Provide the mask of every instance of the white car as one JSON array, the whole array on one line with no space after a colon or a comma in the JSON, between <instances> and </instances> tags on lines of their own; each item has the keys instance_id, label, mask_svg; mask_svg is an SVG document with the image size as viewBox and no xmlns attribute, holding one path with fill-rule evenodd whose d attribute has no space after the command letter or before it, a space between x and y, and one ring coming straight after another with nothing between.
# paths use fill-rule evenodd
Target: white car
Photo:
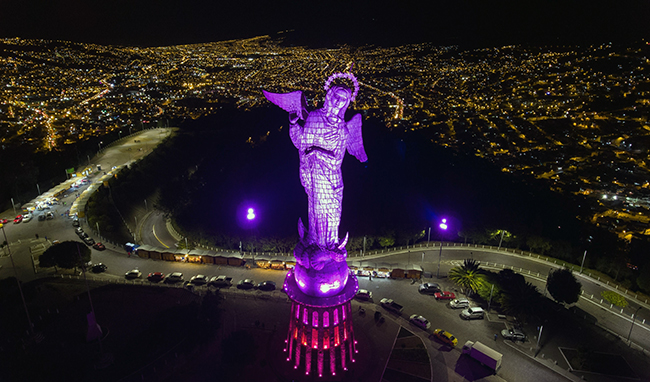
<instances>
[{"instance_id":1,"label":"white car","mask_svg":"<svg viewBox=\"0 0 650 382\"><path fill-rule=\"evenodd\" d=\"M179 272L173 272L166 277L164 281L166 283L174 283L183 281L183 273Z\"/></svg>"},{"instance_id":2,"label":"white car","mask_svg":"<svg viewBox=\"0 0 650 382\"><path fill-rule=\"evenodd\" d=\"M28 222L32 219L33 215L29 213L24 215L23 214L23 218L22 222L24 223Z\"/></svg>"},{"instance_id":3,"label":"white car","mask_svg":"<svg viewBox=\"0 0 650 382\"><path fill-rule=\"evenodd\" d=\"M125 275L125 276L127 279L131 279L140 278L142 273L137 269L135 269L128 271Z\"/></svg>"},{"instance_id":4,"label":"white car","mask_svg":"<svg viewBox=\"0 0 650 382\"><path fill-rule=\"evenodd\" d=\"M359 289L357 292L355 297L359 300L364 300L368 301L368 300L372 299L372 292L364 289Z\"/></svg>"},{"instance_id":5,"label":"white car","mask_svg":"<svg viewBox=\"0 0 650 382\"><path fill-rule=\"evenodd\" d=\"M469 308L470 306L469 300L465 299L455 299L450 302L450 307L454 309L462 309Z\"/></svg>"},{"instance_id":6,"label":"white car","mask_svg":"<svg viewBox=\"0 0 650 382\"><path fill-rule=\"evenodd\" d=\"M427 319L420 315L415 314L410 316L409 321L413 324L425 330L428 330L431 326L431 324Z\"/></svg>"},{"instance_id":7,"label":"white car","mask_svg":"<svg viewBox=\"0 0 650 382\"><path fill-rule=\"evenodd\" d=\"M207 283L208 281L208 280L207 276L198 274L192 277L191 277L190 281L192 284L199 285L203 285Z\"/></svg>"}]
</instances>

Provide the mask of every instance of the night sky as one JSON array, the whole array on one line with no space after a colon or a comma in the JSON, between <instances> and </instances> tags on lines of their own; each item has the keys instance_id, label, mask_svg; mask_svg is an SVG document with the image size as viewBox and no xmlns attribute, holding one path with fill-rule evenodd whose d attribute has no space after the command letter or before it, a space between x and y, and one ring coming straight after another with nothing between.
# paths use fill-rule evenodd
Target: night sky
<instances>
[{"instance_id":1,"label":"night sky","mask_svg":"<svg viewBox=\"0 0 650 382\"><path fill-rule=\"evenodd\" d=\"M476 1L398 0L297 1L239 0L229 2L212 0L112 0L108 1L76 0L1 0L0 5L0 37L42 38L106 44L157 46L217 41L258 36L293 29L288 38L290 43L329 46L345 43L353 45L372 44L389 46L430 41L440 45L487 46L523 43L538 44L574 44L635 41L649 36L647 20L650 15L650 1L554 0Z\"/></svg>"}]
</instances>

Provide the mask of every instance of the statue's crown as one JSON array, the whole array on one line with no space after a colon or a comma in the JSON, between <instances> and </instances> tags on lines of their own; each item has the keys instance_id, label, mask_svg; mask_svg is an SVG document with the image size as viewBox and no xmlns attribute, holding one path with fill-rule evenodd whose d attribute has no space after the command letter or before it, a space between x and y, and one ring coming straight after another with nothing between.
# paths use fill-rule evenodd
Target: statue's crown
<instances>
[{"instance_id":1,"label":"statue's crown","mask_svg":"<svg viewBox=\"0 0 650 382\"><path fill-rule=\"evenodd\" d=\"M334 80L341 78L347 79L352 82L353 86L354 86L354 90L352 94L351 101L354 101L359 90L359 85L356 77L351 73L346 73L338 72L340 73L335 73L330 76L327 80L324 86L324 90L327 92L330 88Z\"/></svg>"}]
</instances>

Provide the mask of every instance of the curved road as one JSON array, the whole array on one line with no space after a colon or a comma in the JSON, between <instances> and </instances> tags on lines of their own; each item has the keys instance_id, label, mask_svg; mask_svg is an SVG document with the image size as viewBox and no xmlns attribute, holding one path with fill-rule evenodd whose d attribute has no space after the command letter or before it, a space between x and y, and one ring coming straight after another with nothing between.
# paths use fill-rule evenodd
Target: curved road
<instances>
[{"instance_id":1,"label":"curved road","mask_svg":"<svg viewBox=\"0 0 650 382\"><path fill-rule=\"evenodd\" d=\"M522 380L522 375L533 376L535 381L555 381L559 375L549 368L539 368L540 360L520 355L535 345L535 328L527 331L533 345L529 343L522 349L506 341L493 341L493 334L509 324L497 318L483 321L462 321L457 318L457 313L442 303L416 293L417 288L406 280L360 279L360 287L374 291L374 302L384 297L394 298L406 306L403 316L418 313L430 318L434 326L441 324L447 330L458 335L460 344L469 339L484 341L516 362L505 363L499 375L509 381ZM24 281L52 274L34 267L31 254L48 246L52 240L78 240L69 219L64 214L78 194L89 185L85 185L61 198L67 205L52 206L56 219L16 224L8 223L5 227L19 278ZM256 280L268 279L281 283L285 272L170 262L128 257L122 248L109 245L106 251L93 251L93 262L104 262L109 268L108 272L97 277L122 279L125 272L134 268L140 268L145 273L157 271L168 273L179 271L189 275L198 274L227 274L235 280L252 277ZM557 266L537 259L508 253L465 247L444 247L440 265L441 275L446 275L449 270L467 258L476 258L485 268L496 270L511 267L543 291L548 270ZM611 288L587 277L578 276L583 285L584 294L576 306L588 320L594 321L626 339L632 323L631 315L639 305L634 302L622 312L600 303L600 291ZM99 163L106 170L144 156L169 133L161 129L155 129L125 138L120 143L104 149L93 161L92 167ZM352 257L351 261L384 262L395 264L418 264L435 275L438 264L439 247L434 246L427 248L413 248L388 255ZM141 242L160 247L173 247L176 241L167 230L164 216L159 211L151 211L137 226L137 236ZM650 306L644 305L635 321L631 338L634 344L650 350L650 328L644 321L650 319ZM558 346L575 347L575 343L562 343L562 338L545 332L542 336L542 350L547 358L554 359L565 371L567 366L557 350ZM431 352L435 370L448 362L450 355L434 348ZM0 279L14 275L9 259L4 253L0 258ZM454 289L453 285L443 278L440 282L443 287ZM12 211L5 211L0 217L12 220ZM401 318L396 318L401 325L408 326Z\"/></svg>"}]
</instances>

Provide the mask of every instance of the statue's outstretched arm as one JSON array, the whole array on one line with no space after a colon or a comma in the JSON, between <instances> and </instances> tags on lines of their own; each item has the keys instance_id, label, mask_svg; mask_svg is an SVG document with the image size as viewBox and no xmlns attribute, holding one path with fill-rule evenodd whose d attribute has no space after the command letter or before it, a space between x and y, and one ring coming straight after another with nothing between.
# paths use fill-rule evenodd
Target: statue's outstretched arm
<instances>
[{"instance_id":1,"label":"statue's outstretched arm","mask_svg":"<svg viewBox=\"0 0 650 382\"><path fill-rule=\"evenodd\" d=\"M361 162L365 162L368 160L363 143L362 130L362 119L360 114L356 114L347 124L348 135L347 149L348 153L352 155L357 158Z\"/></svg>"}]
</instances>

